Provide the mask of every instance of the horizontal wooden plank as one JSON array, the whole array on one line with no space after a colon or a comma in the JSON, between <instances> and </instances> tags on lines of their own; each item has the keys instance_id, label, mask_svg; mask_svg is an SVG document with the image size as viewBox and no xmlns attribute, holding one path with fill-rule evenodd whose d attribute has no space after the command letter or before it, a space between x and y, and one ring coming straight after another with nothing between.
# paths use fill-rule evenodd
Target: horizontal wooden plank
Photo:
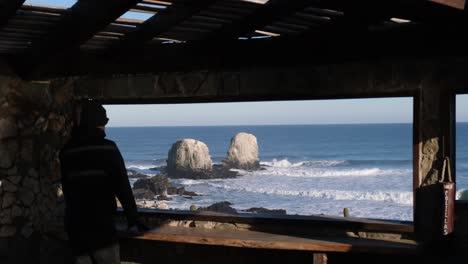
<instances>
[{"instance_id":1,"label":"horizontal wooden plank","mask_svg":"<svg viewBox=\"0 0 468 264\"><path fill-rule=\"evenodd\" d=\"M195 228L167 227L157 227L141 235L133 236L122 231L121 235L128 238L144 240L209 245L246 248L292 250L323 252L332 252L349 253L347 252L382 254L415 254L419 251L419 247L416 242L411 240L387 241L371 239L353 238L339 238L323 237L307 238L295 236L277 235L278 234L252 231L235 231Z\"/></svg>"},{"instance_id":2,"label":"horizontal wooden plank","mask_svg":"<svg viewBox=\"0 0 468 264\"><path fill-rule=\"evenodd\" d=\"M48 13L57 14L63 14L67 13L67 9L65 8L49 6L33 4L23 4L25 5L21 6L21 10L30 11L35 11Z\"/></svg>"},{"instance_id":3,"label":"horizontal wooden plank","mask_svg":"<svg viewBox=\"0 0 468 264\"><path fill-rule=\"evenodd\" d=\"M429 1L444 5L459 9L463 10L465 7L465 0L429 0Z\"/></svg>"},{"instance_id":4,"label":"horizontal wooden plank","mask_svg":"<svg viewBox=\"0 0 468 264\"><path fill-rule=\"evenodd\" d=\"M140 209L139 212L141 216L148 218L154 218L166 220L181 220L210 221L224 223L263 224L271 224L280 226L284 225L293 226L309 226L329 228L335 228L350 229L364 231L372 231L402 233L412 234L413 230L413 226L410 222L390 221L360 218L327 216L322 215L318 216L284 215L254 214L240 213L236 215L212 212L196 212L180 210L175 211L161 210L150 210Z\"/></svg>"}]
</instances>

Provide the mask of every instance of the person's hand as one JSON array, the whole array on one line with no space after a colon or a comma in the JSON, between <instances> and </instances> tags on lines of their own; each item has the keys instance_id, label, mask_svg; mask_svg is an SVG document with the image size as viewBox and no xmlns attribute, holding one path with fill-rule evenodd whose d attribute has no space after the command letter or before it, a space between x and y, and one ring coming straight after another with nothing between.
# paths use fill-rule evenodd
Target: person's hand
<instances>
[{"instance_id":1,"label":"person's hand","mask_svg":"<svg viewBox=\"0 0 468 264\"><path fill-rule=\"evenodd\" d=\"M141 233L149 231L150 229L145 223L141 221L137 221L136 226L139 232L143 232Z\"/></svg>"},{"instance_id":2,"label":"person's hand","mask_svg":"<svg viewBox=\"0 0 468 264\"><path fill-rule=\"evenodd\" d=\"M146 224L139 220L135 222L136 223L128 227L127 231L133 234L140 234L149 231L150 229Z\"/></svg>"}]
</instances>

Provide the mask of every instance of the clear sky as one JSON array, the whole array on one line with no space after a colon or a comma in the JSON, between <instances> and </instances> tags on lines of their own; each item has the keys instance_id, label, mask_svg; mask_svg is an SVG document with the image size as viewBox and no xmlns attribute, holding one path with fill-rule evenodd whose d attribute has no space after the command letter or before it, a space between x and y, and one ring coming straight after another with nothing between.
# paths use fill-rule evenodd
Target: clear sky
<instances>
[{"instance_id":1,"label":"clear sky","mask_svg":"<svg viewBox=\"0 0 468 264\"><path fill-rule=\"evenodd\" d=\"M348 123L412 123L413 102L411 98L381 98L377 99L355 99L333 100L302 101L264 102L230 103L190 104L156 105L105 105L110 119L109 126L183 126L206 125L256 125L279 124L325 124ZM457 100L457 122L468 122L468 95L458 95Z\"/></svg>"},{"instance_id":2,"label":"clear sky","mask_svg":"<svg viewBox=\"0 0 468 264\"><path fill-rule=\"evenodd\" d=\"M134 105L106 106L110 120L109 126L178 126L201 125L239 125L244 124L248 125L255 124L259 125L268 124L322 124L345 123L412 123L412 98L386 98L384 99L359 99L337 100L303 101L231 103L161 105ZM468 95L458 95L457 100L457 122L468 122ZM70 8L77 0L27 0L26 3L30 3ZM148 19L145 15L133 12L125 14L125 18Z\"/></svg>"},{"instance_id":3,"label":"clear sky","mask_svg":"<svg viewBox=\"0 0 468 264\"><path fill-rule=\"evenodd\" d=\"M26 0L25 3L28 4L36 4L52 6L58 7L62 7L66 8L71 7L75 2L76 4L77 0Z\"/></svg>"}]
</instances>

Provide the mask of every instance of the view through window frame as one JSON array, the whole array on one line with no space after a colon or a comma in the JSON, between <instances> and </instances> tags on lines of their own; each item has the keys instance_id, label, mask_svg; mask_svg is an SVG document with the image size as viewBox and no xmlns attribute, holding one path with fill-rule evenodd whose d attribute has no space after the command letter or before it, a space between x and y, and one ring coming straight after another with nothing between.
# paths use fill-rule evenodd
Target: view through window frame
<instances>
[{"instance_id":1,"label":"view through window frame","mask_svg":"<svg viewBox=\"0 0 468 264\"><path fill-rule=\"evenodd\" d=\"M414 117L414 111L413 114L413 121L411 125L412 125L413 135L414 133L415 128ZM414 177L414 158L413 160L413 164L411 176L412 174ZM391 219L381 219L384 220L388 220L397 221L399 220ZM367 99L371 100L374 98L358 98L361 99ZM313 102L318 100L306 100L308 101L312 103ZM415 107L414 102L414 96L413 99L413 108ZM351 99L356 99L354 98L347 98L345 99L342 100ZM301 215L299 216L309 216L307 215L299 214ZM412 97L405 96L405 98L410 98ZM388 97L391 98L400 98L398 97ZM411 144L410 146L407 146L411 149L412 148ZM413 158L414 156L414 147L413 149ZM404 222L412 222L410 221L401 221ZM413 210L414 212L414 206L412 206ZM413 187L413 193L414 191L414 185ZM411 181L411 179L407 179L410 181ZM414 145L414 142L411 143ZM130 103L125 103L128 104ZM414 179L413 180L414 182Z\"/></svg>"}]
</instances>

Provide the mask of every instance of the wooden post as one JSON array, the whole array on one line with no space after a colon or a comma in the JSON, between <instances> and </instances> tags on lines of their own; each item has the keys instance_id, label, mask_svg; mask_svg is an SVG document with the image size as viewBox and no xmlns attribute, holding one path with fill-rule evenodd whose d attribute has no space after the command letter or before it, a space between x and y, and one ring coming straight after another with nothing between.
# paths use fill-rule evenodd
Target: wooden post
<instances>
[{"instance_id":1,"label":"wooden post","mask_svg":"<svg viewBox=\"0 0 468 264\"><path fill-rule=\"evenodd\" d=\"M444 73L439 74L432 72L428 74L429 78L422 80L418 94L414 98L414 145L413 149L414 159L414 209L415 231L418 239L423 242L431 242L442 238L441 230L438 231L442 215L439 217L438 212L442 211L443 202L434 197L418 197L417 192L420 187L433 185L438 182L442 172L443 161L444 157L449 157L451 162L452 176L455 182L455 95L453 87L450 87L450 82L445 81L446 77Z\"/></svg>"},{"instance_id":2,"label":"wooden post","mask_svg":"<svg viewBox=\"0 0 468 264\"><path fill-rule=\"evenodd\" d=\"M324 253L313 253L313 264L327 264L328 262L328 258L326 254Z\"/></svg>"}]
</instances>

